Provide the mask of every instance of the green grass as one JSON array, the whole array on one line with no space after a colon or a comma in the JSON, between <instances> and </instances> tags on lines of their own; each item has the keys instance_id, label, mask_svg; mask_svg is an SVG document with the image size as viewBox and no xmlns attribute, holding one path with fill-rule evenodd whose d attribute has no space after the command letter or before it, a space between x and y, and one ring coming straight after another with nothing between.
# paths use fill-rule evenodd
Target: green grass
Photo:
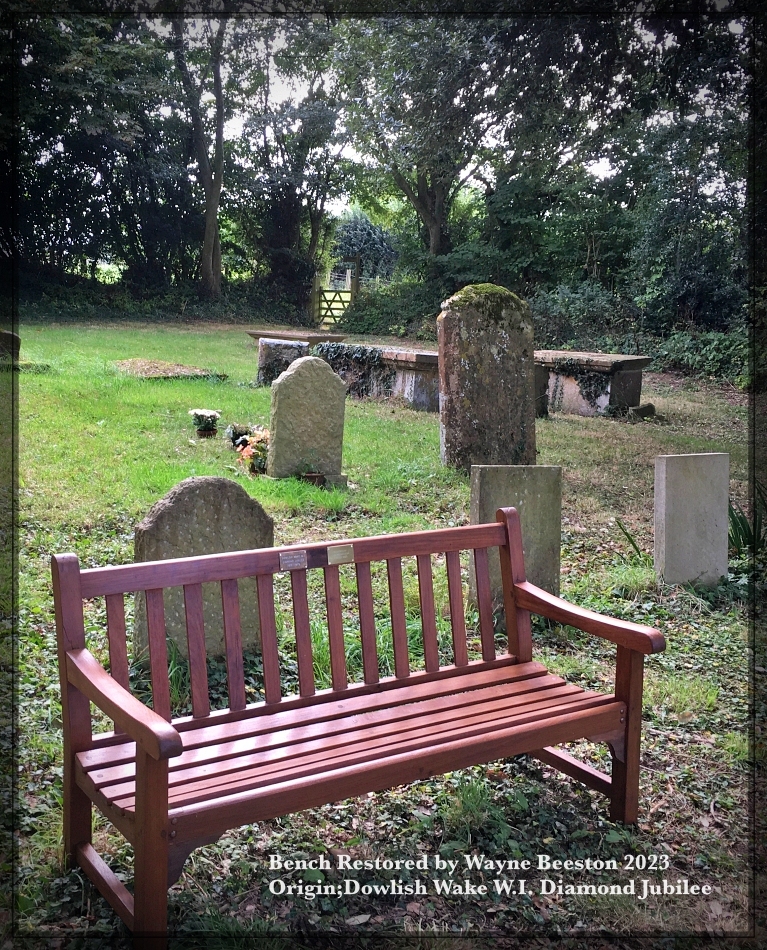
<instances>
[{"instance_id":1,"label":"green grass","mask_svg":"<svg viewBox=\"0 0 767 950\"><path fill-rule=\"evenodd\" d=\"M656 708L660 710L667 710L684 717L691 716L699 712L710 711L716 708L719 695L719 687L703 676L672 675L648 679L645 692L644 701L649 708Z\"/></svg>"},{"instance_id":2,"label":"green grass","mask_svg":"<svg viewBox=\"0 0 767 950\"><path fill-rule=\"evenodd\" d=\"M605 801L524 757L231 832L225 845L197 851L171 901L174 924L191 934L210 924L222 941L262 933L266 924L279 934L345 928L348 916L371 914L370 928L383 932L492 928L510 935L530 927L570 934L577 921L640 933L659 920L671 931L677 918L688 929L707 919L705 907L628 907L605 901L599 909L567 899L543 908L520 899L489 915L482 901L444 899L408 912L406 901L353 900L327 907L271 899L266 892L268 853L316 853L341 846L367 856L435 854L458 839L493 856L618 857L629 847L648 854L673 847L672 877L701 875L695 856L719 855L705 873L736 920L743 920L747 870L747 584L739 561L728 584L710 594L659 584L648 561L652 551L654 457L698 451L730 453L732 499L745 504L747 470L746 407L730 404L714 386L649 377L642 397L659 408L655 420L639 424L558 415L536 423L538 463L563 466L562 594L581 605L661 628L668 642L666 653L647 658L640 823L629 839L607 821ZM269 425L270 391L253 387L257 350L240 327L21 325L22 359L50 364L49 372L19 374L19 634L17 763L19 787L19 929L54 936L104 933L104 946L118 945L124 932L107 905L73 872L60 867L61 726L49 562L51 553L74 550L88 566L132 561L134 528L154 503L180 480L201 473L234 478L273 515L277 544L467 524L470 480L440 465L438 417L383 403L347 401L343 461L350 487L328 491L291 479L275 481L243 474L224 438L197 440L187 412L194 407L221 409L221 430L230 422ZM535 624L535 655L562 675L592 688L611 689L615 648L558 627ZM116 372L114 360L142 357L189 364L228 374L228 380L140 380ZM414 558L403 559L408 638L415 663L423 655ZM374 572L381 673L393 667L384 570ZM289 611L280 605L286 581L277 579L278 618L286 689L294 688L297 676ZM434 564L434 579L441 654L451 657L444 565ZM330 682L322 611L312 624L317 685ZM346 615L345 652L353 676L362 670L357 631ZM131 851L98 823L112 866L123 869ZM174 700L181 709L189 706L188 674L175 656ZM580 743L575 753L601 768L610 767L606 746ZM253 653L245 661L248 699L259 698L260 658ZM212 661L208 674L216 706L226 703L223 668ZM148 694L146 670L134 661L131 681L139 694ZM341 569L342 599L354 604L353 570ZM99 608L93 606L85 619L89 633L99 628ZM320 597L321 579L308 585L312 610ZM703 825L714 801L718 824ZM616 524L620 520L639 552Z\"/></svg>"}]
</instances>

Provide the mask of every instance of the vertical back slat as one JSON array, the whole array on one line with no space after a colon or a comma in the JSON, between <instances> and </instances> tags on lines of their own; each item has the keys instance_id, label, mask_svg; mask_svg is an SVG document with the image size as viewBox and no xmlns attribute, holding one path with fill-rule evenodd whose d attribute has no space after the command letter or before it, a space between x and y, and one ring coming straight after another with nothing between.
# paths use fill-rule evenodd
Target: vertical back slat
<instances>
[{"instance_id":1,"label":"vertical back slat","mask_svg":"<svg viewBox=\"0 0 767 950\"><path fill-rule=\"evenodd\" d=\"M389 558L387 562L387 568L395 668L395 677L400 678L408 677L410 672L409 665L407 632L404 599L401 558Z\"/></svg>"},{"instance_id":2,"label":"vertical back slat","mask_svg":"<svg viewBox=\"0 0 767 950\"><path fill-rule=\"evenodd\" d=\"M473 550L476 581L476 586L480 625L480 631L483 660L488 661L495 659L492 598L487 548L481 548Z\"/></svg>"},{"instance_id":3,"label":"vertical back slat","mask_svg":"<svg viewBox=\"0 0 767 950\"><path fill-rule=\"evenodd\" d=\"M360 562L356 564L356 571L363 664L364 682L370 684L378 682L379 678L376 638L376 632L370 562Z\"/></svg>"},{"instance_id":4,"label":"vertical back slat","mask_svg":"<svg viewBox=\"0 0 767 950\"><path fill-rule=\"evenodd\" d=\"M313 695L315 691L310 623L308 603L306 570L301 569L291 571L291 581L297 657L300 695L305 696Z\"/></svg>"},{"instance_id":5,"label":"vertical back slat","mask_svg":"<svg viewBox=\"0 0 767 950\"><path fill-rule=\"evenodd\" d=\"M342 616L339 567L335 565L328 565L324 570L325 588L332 685L333 689L340 690L346 689L348 682L346 666Z\"/></svg>"},{"instance_id":6,"label":"vertical back slat","mask_svg":"<svg viewBox=\"0 0 767 950\"><path fill-rule=\"evenodd\" d=\"M446 562L452 634L453 639L454 663L457 667L467 666L468 661L463 595L459 552L451 551L446 553Z\"/></svg>"},{"instance_id":7,"label":"vertical back slat","mask_svg":"<svg viewBox=\"0 0 767 950\"><path fill-rule=\"evenodd\" d=\"M221 582L222 603L229 703L229 708L233 711L244 709L246 703L244 684L244 673L238 583L236 579L228 579Z\"/></svg>"},{"instance_id":8,"label":"vertical back slat","mask_svg":"<svg viewBox=\"0 0 767 950\"><path fill-rule=\"evenodd\" d=\"M514 599L514 584L526 581L521 525L518 512L515 508L499 508L496 514L496 520L506 525L507 546L502 546L499 550L501 561L501 569L507 620L507 628L509 632L509 652L515 652L519 662L529 662L532 658L532 638L530 612L516 607Z\"/></svg>"},{"instance_id":9,"label":"vertical back slat","mask_svg":"<svg viewBox=\"0 0 767 950\"><path fill-rule=\"evenodd\" d=\"M184 599L186 619L188 654L191 686L193 717L202 718L210 714L206 660L206 649L204 628L202 584L184 585Z\"/></svg>"},{"instance_id":10,"label":"vertical back slat","mask_svg":"<svg viewBox=\"0 0 767 950\"><path fill-rule=\"evenodd\" d=\"M124 597L122 593L106 595L106 605L110 666L110 675L124 688L129 690L129 668L126 641L126 627Z\"/></svg>"},{"instance_id":11,"label":"vertical back slat","mask_svg":"<svg viewBox=\"0 0 767 950\"><path fill-rule=\"evenodd\" d=\"M434 598L431 556L427 554L417 556L420 608L422 624L425 665L426 671L431 672L439 669L439 656Z\"/></svg>"},{"instance_id":12,"label":"vertical back slat","mask_svg":"<svg viewBox=\"0 0 767 950\"><path fill-rule=\"evenodd\" d=\"M273 574L264 574L257 577L257 583L264 682L265 699L266 703L276 703L280 701L281 695L280 675L276 628L273 583Z\"/></svg>"},{"instance_id":13,"label":"vertical back slat","mask_svg":"<svg viewBox=\"0 0 767 950\"><path fill-rule=\"evenodd\" d=\"M164 611L163 590L160 588L145 590L149 654L150 661L153 707L157 714L169 721L171 717L167 650Z\"/></svg>"}]
</instances>

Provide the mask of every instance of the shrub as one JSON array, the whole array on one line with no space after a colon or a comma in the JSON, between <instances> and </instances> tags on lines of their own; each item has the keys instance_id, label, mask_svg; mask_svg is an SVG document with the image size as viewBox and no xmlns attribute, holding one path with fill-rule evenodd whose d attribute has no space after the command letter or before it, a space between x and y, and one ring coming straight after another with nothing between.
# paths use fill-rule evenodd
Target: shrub
<instances>
[{"instance_id":1,"label":"shrub","mask_svg":"<svg viewBox=\"0 0 767 950\"><path fill-rule=\"evenodd\" d=\"M620 341L620 352L626 352L636 348L636 339L632 339L632 334L638 327L636 316L627 302L609 291L596 281L588 280L574 286L561 285L551 290L538 289L528 298L534 322L536 348L602 350L610 348Z\"/></svg>"},{"instance_id":2,"label":"shrub","mask_svg":"<svg viewBox=\"0 0 767 950\"><path fill-rule=\"evenodd\" d=\"M423 339L436 339L436 321L443 298L441 285L436 282L415 283L408 280L379 287L362 287L353 304L338 320L338 327L347 333L408 335Z\"/></svg>"},{"instance_id":3,"label":"shrub","mask_svg":"<svg viewBox=\"0 0 767 950\"><path fill-rule=\"evenodd\" d=\"M653 368L657 370L679 370L687 374L711 376L728 379L744 385L748 382L749 356L748 334L745 327L734 327L727 332L677 330L655 344L654 352L647 354L654 356Z\"/></svg>"}]
</instances>

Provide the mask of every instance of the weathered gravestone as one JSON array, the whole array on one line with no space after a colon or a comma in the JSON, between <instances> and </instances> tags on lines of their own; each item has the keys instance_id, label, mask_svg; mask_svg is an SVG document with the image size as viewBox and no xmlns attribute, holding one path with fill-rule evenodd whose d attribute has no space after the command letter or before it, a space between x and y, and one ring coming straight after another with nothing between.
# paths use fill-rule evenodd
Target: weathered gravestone
<instances>
[{"instance_id":1,"label":"weathered gravestone","mask_svg":"<svg viewBox=\"0 0 767 950\"><path fill-rule=\"evenodd\" d=\"M258 352L258 368L256 382L258 386L267 386L272 384L294 361L309 354L309 343L297 341L288 341L263 337L259 339Z\"/></svg>"},{"instance_id":2,"label":"weathered gravestone","mask_svg":"<svg viewBox=\"0 0 767 950\"><path fill-rule=\"evenodd\" d=\"M669 584L693 583L714 586L728 571L728 543L729 455L725 453L702 453L694 454L656 457L654 496L654 569Z\"/></svg>"},{"instance_id":3,"label":"weathered gravestone","mask_svg":"<svg viewBox=\"0 0 767 950\"><path fill-rule=\"evenodd\" d=\"M443 463L468 473L473 464L515 465L535 463L535 370L533 352L533 326L528 305L512 292L491 284L466 286L443 304L443 310L437 320L439 348L440 398L440 450Z\"/></svg>"},{"instance_id":4,"label":"weathered gravestone","mask_svg":"<svg viewBox=\"0 0 767 950\"><path fill-rule=\"evenodd\" d=\"M274 546L273 520L239 484L224 478L206 476L189 478L181 482L152 507L135 531L134 552L135 562L148 561L253 549ZM209 656L224 655L224 626L220 585L215 583L202 584L206 649ZM245 578L238 583L243 647L260 651L260 629L255 579ZM188 656L183 587L166 590L164 598L166 633L175 642L182 656ZM147 645L146 602L141 593L137 598L135 619L134 652L138 655Z\"/></svg>"},{"instance_id":5,"label":"weathered gravestone","mask_svg":"<svg viewBox=\"0 0 767 950\"><path fill-rule=\"evenodd\" d=\"M482 524L495 521L498 507L515 507L519 511L527 580L558 597L560 590L561 512L561 467L532 465L509 466L475 465L471 467L470 520L471 524ZM489 553L490 582L494 606L504 603L498 549L491 549ZM474 571L469 571L470 591L476 601L476 582Z\"/></svg>"},{"instance_id":6,"label":"weathered gravestone","mask_svg":"<svg viewBox=\"0 0 767 950\"><path fill-rule=\"evenodd\" d=\"M4 329L0 329L0 358L13 360L18 363L20 352L20 336L14 332Z\"/></svg>"},{"instance_id":7,"label":"weathered gravestone","mask_svg":"<svg viewBox=\"0 0 767 950\"><path fill-rule=\"evenodd\" d=\"M341 472L343 442L346 384L323 359L310 356L296 360L272 385L269 444L266 474L274 478L297 476L310 472L320 473L328 484L345 485L347 480Z\"/></svg>"}]
</instances>

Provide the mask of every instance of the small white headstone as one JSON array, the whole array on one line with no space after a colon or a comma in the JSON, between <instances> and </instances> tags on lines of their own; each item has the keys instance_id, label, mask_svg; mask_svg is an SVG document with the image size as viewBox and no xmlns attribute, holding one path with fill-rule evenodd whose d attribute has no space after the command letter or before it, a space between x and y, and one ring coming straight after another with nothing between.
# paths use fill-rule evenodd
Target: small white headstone
<instances>
[{"instance_id":1,"label":"small white headstone","mask_svg":"<svg viewBox=\"0 0 767 950\"><path fill-rule=\"evenodd\" d=\"M658 456L655 462L655 518L654 565L656 573L668 584L695 583L714 586L728 571L728 533L729 455L725 453L703 453L686 455Z\"/></svg>"}]
</instances>

